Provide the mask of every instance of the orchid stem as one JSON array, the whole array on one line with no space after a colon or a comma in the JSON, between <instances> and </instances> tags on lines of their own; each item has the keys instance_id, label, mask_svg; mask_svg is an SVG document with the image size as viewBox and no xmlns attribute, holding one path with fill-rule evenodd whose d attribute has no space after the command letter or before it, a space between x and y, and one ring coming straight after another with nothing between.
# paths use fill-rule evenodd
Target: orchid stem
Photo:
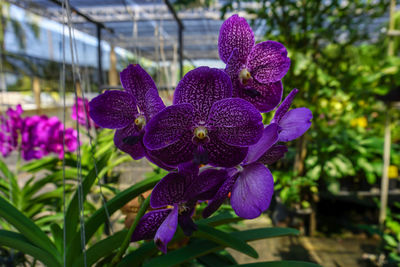
<instances>
[{"instance_id":1,"label":"orchid stem","mask_svg":"<svg viewBox=\"0 0 400 267\"><path fill-rule=\"evenodd\" d=\"M110 267L114 266L121 261L122 257L126 251L128 247L133 233L139 223L140 219L142 218L146 211L149 206L150 200L150 196L148 196L145 201L143 201L138 212L136 217L133 223L129 229L128 233L125 238L118 252L114 257L111 262Z\"/></svg>"}]
</instances>

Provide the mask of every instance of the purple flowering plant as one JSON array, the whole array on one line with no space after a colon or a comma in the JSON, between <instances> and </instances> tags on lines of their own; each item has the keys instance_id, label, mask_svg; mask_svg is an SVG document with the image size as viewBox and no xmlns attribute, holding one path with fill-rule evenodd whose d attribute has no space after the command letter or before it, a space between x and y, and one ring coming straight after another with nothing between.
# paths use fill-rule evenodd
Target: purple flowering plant
<instances>
[{"instance_id":1,"label":"purple flowering plant","mask_svg":"<svg viewBox=\"0 0 400 267\"><path fill-rule=\"evenodd\" d=\"M101 127L115 129L114 142L117 147L135 159L145 158L169 172L153 189L149 202L153 210L146 213L131 229L131 241L154 239L154 243L162 252L167 253L167 245L172 239L179 225L185 235L191 235L198 227L192 218L198 203L208 203L201 215L206 218L215 213L230 195L230 204L237 215L246 219L256 218L268 209L274 192L274 179L267 166L279 160L288 151L284 142L293 140L304 134L311 127L312 112L304 107L289 110L297 89L293 89L281 103L283 92L282 80L291 65L286 49L282 44L274 41L267 41L255 44L254 33L244 18L234 15L222 24L220 31L218 45L219 56L226 65L225 69L199 67L187 73L178 84L175 90L172 105L166 108L159 96L155 83L140 65L130 65L121 72L121 81L124 91L106 91L89 102L90 117ZM263 125L261 113L269 112L274 110L275 114L269 125Z\"/></svg>"},{"instance_id":2,"label":"purple flowering plant","mask_svg":"<svg viewBox=\"0 0 400 267\"><path fill-rule=\"evenodd\" d=\"M0 116L0 150L3 157L9 156L12 151L18 151L24 160L28 161L34 159L39 159L51 153L56 153L61 160L64 156L63 144L65 139L65 152L72 152L76 150L78 146L77 137L77 131L72 128L66 128L64 133L64 127L61 121L56 117L48 117L44 115L38 116L38 115L23 117L23 110L21 105L17 105L16 109L8 108L4 115Z\"/></svg>"}]
</instances>

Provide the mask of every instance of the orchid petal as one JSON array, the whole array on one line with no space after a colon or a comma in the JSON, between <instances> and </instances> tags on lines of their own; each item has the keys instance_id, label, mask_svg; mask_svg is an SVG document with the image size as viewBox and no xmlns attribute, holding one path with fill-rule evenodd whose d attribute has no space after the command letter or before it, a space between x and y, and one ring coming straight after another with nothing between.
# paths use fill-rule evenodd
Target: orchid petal
<instances>
[{"instance_id":1,"label":"orchid petal","mask_svg":"<svg viewBox=\"0 0 400 267\"><path fill-rule=\"evenodd\" d=\"M298 92L298 89L295 88L289 93L287 97L283 100L281 104L277 109L271 122L272 123L279 123L279 122L281 119L287 112L288 111L295 96Z\"/></svg>"},{"instance_id":2,"label":"orchid petal","mask_svg":"<svg viewBox=\"0 0 400 267\"><path fill-rule=\"evenodd\" d=\"M210 142L204 145L204 146L208 153L209 164L213 166L226 167L233 167L242 162L247 155L248 147L241 147L229 145L225 143L217 136L215 132L209 132Z\"/></svg>"},{"instance_id":3,"label":"orchid petal","mask_svg":"<svg viewBox=\"0 0 400 267\"><path fill-rule=\"evenodd\" d=\"M285 142L293 140L299 137L305 133L309 129L311 125L312 113L308 108L303 107L299 108L293 109L286 113L280 120L279 125L282 129L279 134L279 141Z\"/></svg>"},{"instance_id":4,"label":"orchid petal","mask_svg":"<svg viewBox=\"0 0 400 267\"><path fill-rule=\"evenodd\" d=\"M147 113L146 110L146 94L149 90L153 90L157 91L156 85L150 75L138 64L131 64L120 73L120 78L122 86L124 87L125 91L129 93L133 96L137 103L141 112Z\"/></svg>"},{"instance_id":5,"label":"orchid petal","mask_svg":"<svg viewBox=\"0 0 400 267\"><path fill-rule=\"evenodd\" d=\"M106 91L105 93L101 94L90 101L89 106L90 113L90 117L100 126L104 128L117 129L125 127L134 121L137 110L134 98L129 94L125 92L121 91Z\"/></svg>"},{"instance_id":6,"label":"orchid petal","mask_svg":"<svg viewBox=\"0 0 400 267\"><path fill-rule=\"evenodd\" d=\"M202 215L205 219L206 218L213 214L222 204L227 197L229 192L231 192L233 186L236 181L238 174L233 174L227 179L219 189L211 201L209 201L208 205L203 211Z\"/></svg>"},{"instance_id":7,"label":"orchid petal","mask_svg":"<svg viewBox=\"0 0 400 267\"><path fill-rule=\"evenodd\" d=\"M178 141L182 136L191 131L193 124L193 106L190 104L179 104L177 105L170 106L164 109L153 117L146 126L144 138L144 144L148 149L153 150L158 150L166 147Z\"/></svg>"},{"instance_id":8,"label":"orchid petal","mask_svg":"<svg viewBox=\"0 0 400 267\"><path fill-rule=\"evenodd\" d=\"M157 210L151 211L147 213L142 217L133 234L132 233L131 241L133 242L141 240L146 240L154 238L155 234L156 234L157 230L170 213L172 209L160 209L162 210Z\"/></svg>"},{"instance_id":9,"label":"orchid petal","mask_svg":"<svg viewBox=\"0 0 400 267\"><path fill-rule=\"evenodd\" d=\"M285 145L275 145L272 147L263 155L257 161L263 164L267 165L275 163L275 162L284 157L285 153L289 150L288 149Z\"/></svg>"},{"instance_id":10,"label":"orchid petal","mask_svg":"<svg viewBox=\"0 0 400 267\"><path fill-rule=\"evenodd\" d=\"M161 149L155 150L149 150L148 152L152 158L156 158L165 164L172 167L177 165L181 163L193 160L193 156L196 146L192 142L193 132L187 131L184 135L179 138L176 142L168 146Z\"/></svg>"},{"instance_id":11,"label":"orchid petal","mask_svg":"<svg viewBox=\"0 0 400 267\"><path fill-rule=\"evenodd\" d=\"M145 107L145 114L146 118L148 121L164 108L165 108L165 106L156 89L149 89L145 95L145 103L144 101Z\"/></svg>"},{"instance_id":12,"label":"orchid petal","mask_svg":"<svg viewBox=\"0 0 400 267\"><path fill-rule=\"evenodd\" d=\"M179 83L175 90L173 103L175 104L188 103L192 105L194 109L195 119L196 122L205 121L213 104L217 101L226 98L231 97L232 93L232 84L229 78L225 72L221 70L207 67L199 67L187 73Z\"/></svg>"},{"instance_id":13,"label":"orchid petal","mask_svg":"<svg viewBox=\"0 0 400 267\"><path fill-rule=\"evenodd\" d=\"M239 89L234 89L239 92L239 97L244 99L251 103L261 112L265 113L270 111L274 109L280 102L282 98L283 90L283 86L281 81L273 82L275 83L270 83L262 84L254 80L250 80L248 84L242 86L239 81L236 85Z\"/></svg>"},{"instance_id":14,"label":"orchid petal","mask_svg":"<svg viewBox=\"0 0 400 267\"><path fill-rule=\"evenodd\" d=\"M143 132L140 132L134 124L131 124L124 128L118 129L115 133L114 138L114 142L117 148L124 152L128 153L133 159L137 160L145 156L145 149L143 145Z\"/></svg>"},{"instance_id":15,"label":"orchid petal","mask_svg":"<svg viewBox=\"0 0 400 267\"><path fill-rule=\"evenodd\" d=\"M151 195L150 204L152 208L159 208L183 202L185 193L190 185L192 180L190 176L186 175L182 175L181 173L176 173L172 172L167 175L161 180L157 184L154 188Z\"/></svg>"},{"instance_id":16,"label":"orchid petal","mask_svg":"<svg viewBox=\"0 0 400 267\"><path fill-rule=\"evenodd\" d=\"M218 47L219 55L221 59L225 64L228 60L235 47L239 52L239 57L244 63L246 59L254 45L255 40L253 31L245 19L235 14L226 20L225 20L220 29L218 43Z\"/></svg>"},{"instance_id":17,"label":"orchid petal","mask_svg":"<svg viewBox=\"0 0 400 267\"><path fill-rule=\"evenodd\" d=\"M267 83L279 81L283 78L289 69L290 65L290 60L287 56L287 50L281 43L273 41L266 41L257 44L253 48L249 55L248 59L247 66L253 78L255 78L258 82L263 83Z\"/></svg>"},{"instance_id":18,"label":"orchid petal","mask_svg":"<svg viewBox=\"0 0 400 267\"><path fill-rule=\"evenodd\" d=\"M172 210L164 221L161 225L156 233L154 238L154 242L159 249L164 253L167 253L167 245L172 239L176 231L178 223L178 207L174 206L173 210Z\"/></svg>"},{"instance_id":19,"label":"orchid petal","mask_svg":"<svg viewBox=\"0 0 400 267\"><path fill-rule=\"evenodd\" d=\"M199 176L194 179L189 187L186 192L184 198L188 200L194 199L199 200L208 200L214 197L214 196L220 187L223 183L228 178L226 170L208 169L202 171Z\"/></svg>"},{"instance_id":20,"label":"orchid petal","mask_svg":"<svg viewBox=\"0 0 400 267\"><path fill-rule=\"evenodd\" d=\"M249 147L248 153L246 158L245 161L247 164L252 163L256 161L269 149L278 141L278 127L280 127L276 124L274 123L269 125L264 129L263 134L259 141L255 144Z\"/></svg>"},{"instance_id":21,"label":"orchid petal","mask_svg":"<svg viewBox=\"0 0 400 267\"><path fill-rule=\"evenodd\" d=\"M243 218L252 219L257 217L268 208L271 201L274 190L273 191L274 181L271 172L265 166L260 163L253 163L249 165L246 165L233 186L231 198L231 205L237 215Z\"/></svg>"},{"instance_id":22,"label":"orchid petal","mask_svg":"<svg viewBox=\"0 0 400 267\"><path fill-rule=\"evenodd\" d=\"M214 104L210 112L210 116L208 122L212 129L216 132L219 139L224 141L227 144L237 146L248 146L256 143L262 135L263 128L262 117L258 111L251 103L239 98L229 98L218 101Z\"/></svg>"}]
</instances>

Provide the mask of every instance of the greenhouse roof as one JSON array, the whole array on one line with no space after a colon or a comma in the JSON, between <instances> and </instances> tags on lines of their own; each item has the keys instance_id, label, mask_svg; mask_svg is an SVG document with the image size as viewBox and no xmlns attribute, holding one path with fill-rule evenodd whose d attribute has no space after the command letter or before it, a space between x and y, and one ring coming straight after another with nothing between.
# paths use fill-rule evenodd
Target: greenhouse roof
<instances>
[{"instance_id":1,"label":"greenhouse roof","mask_svg":"<svg viewBox=\"0 0 400 267\"><path fill-rule=\"evenodd\" d=\"M176 58L179 40L179 24L168 6L169 2L160 0L69 0L72 12L71 21L76 29L83 31L97 37L97 26L102 27L101 38L113 45L121 47L137 53L142 56L157 61L172 60ZM218 59L217 41L219 29L222 23L220 10L223 5L222 1L218 1L208 8L198 7L177 11L178 19L183 23L183 57L190 60L201 59ZM37 14L58 22L63 22L64 16L60 0L9 0L9 2L29 10ZM256 39L260 39L264 32L264 25L260 25L255 29ZM255 8L258 3L246 3L238 10L243 10L250 5ZM238 12L241 16L250 17L244 11ZM232 15L228 13L226 17Z\"/></svg>"}]
</instances>

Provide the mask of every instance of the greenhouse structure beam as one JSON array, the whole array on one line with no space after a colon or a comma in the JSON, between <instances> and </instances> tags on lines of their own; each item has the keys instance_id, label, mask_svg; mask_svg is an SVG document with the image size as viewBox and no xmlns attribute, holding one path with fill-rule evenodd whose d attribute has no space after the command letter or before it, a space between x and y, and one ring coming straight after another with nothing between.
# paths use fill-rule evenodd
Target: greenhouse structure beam
<instances>
[{"instance_id":1,"label":"greenhouse structure beam","mask_svg":"<svg viewBox=\"0 0 400 267\"><path fill-rule=\"evenodd\" d=\"M183 23L179 18L174 8L169 1L170 0L163 0L165 1L165 3L172 14L178 25L178 46L179 62L180 74L180 78L184 77L183 76L183 35L184 25Z\"/></svg>"}]
</instances>

